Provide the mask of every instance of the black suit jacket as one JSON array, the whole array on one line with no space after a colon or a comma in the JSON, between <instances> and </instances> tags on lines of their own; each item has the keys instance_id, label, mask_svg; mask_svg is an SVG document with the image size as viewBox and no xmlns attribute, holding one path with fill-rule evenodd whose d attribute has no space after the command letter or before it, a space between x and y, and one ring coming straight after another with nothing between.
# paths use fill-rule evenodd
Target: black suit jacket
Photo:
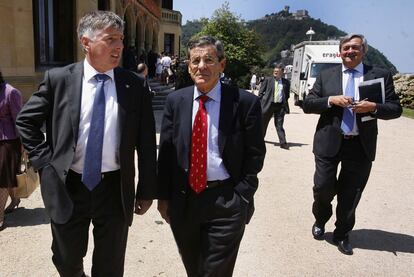
<instances>
[{"instance_id":1,"label":"black suit jacket","mask_svg":"<svg viewBox=\"0 0 414 277\"><path fill-rule=\"evenodd\" d=\"M267 113L268 111L273 112L273 110L271 110L271 104L274 103L275 80L275 78L273 77L267 77L263 82L260 87L258 95L261 100L261 105L263 114ZM290 96L290 83L287 79L283 78L281 78L283 87L283 95L284 95L282 103L286 114L290 112L288 101L288 100Z\"/></svg>"},{"instance_id":2,"label":"black suit jacket","mask_svg":"<svg viewBox=\"0 0 414 277\"><path fill-rule=\"evenodd\" d=\"M66 223L72 215L73 205L66 188L66 178L73 159L77 143L80 114L83 68L83 62L60 68L56 68L46 72L44 79L39 88L31 97L25 105L17 118L17 125L24 147L28 150L30 161L36 170L42 169L41 187L42 195L46 210L51 219L57 223ZM119 150L121 174L122 200L124 213L128 223L132 223L134 199L153 199L156 195L156 146L154 118L149 95L143 86L142 81L133 73L120 68L115 68L114 73L117 93L120 130L121 134ZM134 181L135 175L135 169L134 154L136 149L138 156L139 179L136 194ZM40 129L46 122L46 139Z\"/></svg>"},{"instance_id":3,"label":"black suit jacket","mask_svg":"<svg viewBox=\"0 0 414 277\"><path fill-rule=\"evenodd\" d=\"M245 91L222 84L218 142L221 155L225 166L234 184L234 189L246 199L253 203L253 196L258 186L258 180L257 175L262 168L266 150L262 133L262 124L260 103L257 97ZM160 191L159 195L163 199L169 199L172 207L171 212L183 210L187 192L191 189L188 182L192 128L192 113L194 85L174 92L168 95L165 107L161 130L160 145L158 164L158 175Z\"/></svg>"},{"instance_id":4,"label":"black suit jacket","mask_svg":"<svg viewBox=\"0 0 414 277\"><path fill-rule=\"evenodd\" d=\"M303 109L305 113L314 113L321 114L316 129L313 146L313 151L315 155L327 157L332 157L336 155L340 149L342 141L341 121L342 121L343 108L336 106L328 107L328 96L343 95L342 78L342 66L341 65L322 71L317 78L315 83L309 94L305 99ZM380 78L384 78L385 88L385 103L377 105L377 114L357 114L356 120L362 145L367 156L372 161L375 159L377 135L378 131L377 124L377 119L391 119L399 117L402 113L402 109L397 95L395 94L392 76L387 70L364 65L364 73L363 77L364 81ZM368 116L375 118L372 120L362 121L361 118Z\"/></svg>"}]
</instances>

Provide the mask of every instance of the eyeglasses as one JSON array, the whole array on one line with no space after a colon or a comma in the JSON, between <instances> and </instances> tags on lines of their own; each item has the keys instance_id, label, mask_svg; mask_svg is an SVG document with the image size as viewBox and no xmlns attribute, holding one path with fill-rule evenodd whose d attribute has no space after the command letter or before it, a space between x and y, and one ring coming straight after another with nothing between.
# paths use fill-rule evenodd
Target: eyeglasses
<instances>
[{"instance_id":1,"label":"eyeglasses","mask_svg":"<svg viewBox=\"0 0 414 277\"><path fill-rule=\"evenodd\" d=\"M342 46L342 51L347 51L353 49L351 50L362 51L363 47L363 45L346 45Z\"/></svg>"},{"instance_id":2,"label":"eyeglasses","mask_svg":"<svg viewBox=\"0 0 414 277\"><path fill-rule=\"evenodd\" d=\"M216 64L218 60L215 58L208 56L207 56L203 58L198 57L191 59L190 58L190 62L191 66L198 66L202 60L204 64L208 66L211 66Z\"/></svg>"}]
</instances>

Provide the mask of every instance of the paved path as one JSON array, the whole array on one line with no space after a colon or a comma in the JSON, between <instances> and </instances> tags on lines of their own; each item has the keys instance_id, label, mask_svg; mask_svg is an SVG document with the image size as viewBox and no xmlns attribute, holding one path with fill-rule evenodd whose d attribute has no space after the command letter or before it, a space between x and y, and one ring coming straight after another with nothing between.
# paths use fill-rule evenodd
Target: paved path
<instances>
[{"instance_id":1,"label":"paved path","mask_svg":"<svg viewBox=\"0 0 414 277\"><path fill-rule=\"evenodd\" d=\"M370 179L357 211L357 222L351 237L354 248L354 256L343 256L330 241L333 228L333 219L327 223L326 241L317 241L312 238L310 230L314 220L311 212L312 194L313 156L311 148L314 130L317 119L317 115L304 115L301 110L292 105L292 113L285 118L285 128L291 148L288 152L276 146L276 134L273 124L269 124L266 140L267 152L264 169L260 174L260 186L255 198L256 204L256 213L247 228L240 250L234 276L268 277L283 276L413 276L414 268L414 188L413 184L414 170L414 120L406 118L379 122L379 130L377 159L374 163ZM7 218L10 227L0 233L0 277L13 276L58 276L51 261L51 237L48 222L38 190L29 199L21 201L22 207ZM147 214L141 217L136 216L133 225L130 229L125 267L125 276L186 276L169 228L162 220L153 206ZM91 257L90 250L85 259L86 272L90 273Z\"/></svg>"}]
</instances>

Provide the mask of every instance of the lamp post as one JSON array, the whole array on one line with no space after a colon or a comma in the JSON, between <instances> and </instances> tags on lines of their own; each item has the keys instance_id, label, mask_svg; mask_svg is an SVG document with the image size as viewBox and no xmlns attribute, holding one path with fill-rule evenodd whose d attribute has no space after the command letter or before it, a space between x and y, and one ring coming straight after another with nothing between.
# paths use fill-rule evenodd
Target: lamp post
<instances>
[{"instance_id":1,"label":"lamp post","mask_svg":"<svg viewBox=\"0 0 414 277\"><path fill-rule=\"evenodd\" d=\"M309 41L312 41L312 35L315 35L315 31L311 29L313 28L311 26L310 28L306 33L307 36L309 36Z\"/></svg>"}]
</instances>

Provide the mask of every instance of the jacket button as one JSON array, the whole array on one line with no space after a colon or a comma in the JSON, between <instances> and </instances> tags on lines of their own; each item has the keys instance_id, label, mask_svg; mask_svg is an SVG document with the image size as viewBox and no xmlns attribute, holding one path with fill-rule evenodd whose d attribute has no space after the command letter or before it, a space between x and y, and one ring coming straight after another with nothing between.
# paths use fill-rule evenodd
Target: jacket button
<instances>
[{"instance_id":1,"label":"jacket button","mask_svg":"<svg viewBox=\"0 0 414 277\"><path fill-rule=\"evenodd\" d=\"M188 172L188 169L186 168L183 170L186 172Z\"/></svg>"},{"instance_id":2,"label":"jacket button","mask_svg":"<svg viewBox=\"0 0 414 277\"><path fill-rule=\"evenodd\" d=\"M182 195L183 194L186 194L186 191L185 190L181 190Z\"/></svg>"}]
</instances>

